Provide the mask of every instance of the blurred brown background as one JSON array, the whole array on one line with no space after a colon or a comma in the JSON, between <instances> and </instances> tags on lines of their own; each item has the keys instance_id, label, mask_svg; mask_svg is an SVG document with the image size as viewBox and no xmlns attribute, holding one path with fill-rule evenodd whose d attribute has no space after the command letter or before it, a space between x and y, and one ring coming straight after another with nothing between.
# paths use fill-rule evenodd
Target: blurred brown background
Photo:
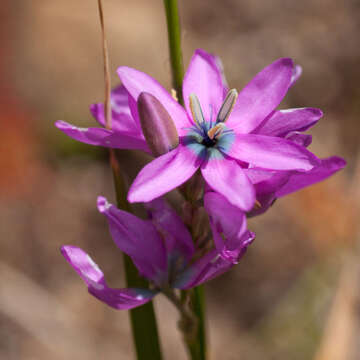
<instances>
[{"instance_id":1,"label":"blurred brown background","mask_svg":"<svg viewBox=\"0 0 360 360\"><path fill-rule=\"evenodd\" d=\"M320 107L326 115L312 131L314 138L312 150L322 157L338 154L348 160L347 168L329 180L281 200L267 213L250 221L250 226L257 234L257 239L241 263L231 272L207 285L211 359L277 359L354 360L360 358L358 225L360 201L358 155L359 151L360 81L360 2L353 0L286 1L234 0L180 1L183 36L184 60L187 65L194 48L201 47L222 57L230 86L240 89L263 67L279 57L289 56L304 67L303 76L288 94L282 107ZM54 122L61 119L83 126L95 126L87 108L91 103L103 101L103 74L99 24L96 1L4 0L0 12L0 103L1 107L0 180L0 359L133 359L127 313L112 310L88 295L82 282L60 255L59 246L64 243L78 245L90 253L103 269L111 285L123 285L121 255L111 240L104 219L96 212L95 199L100 194L113 198L112 182L104 151L69 140L53 126ZM148 72L169 88L170 82L165 20L161 0L104 0L114 86L118 81L115 71L119 65L127 65ZM166 359L186 359L176 327L176 312L160 295L155 301ZM133 175L141 163L139 155L123 152L124 165L138 163L128 169Z\"/></svg>"}]
</instances>

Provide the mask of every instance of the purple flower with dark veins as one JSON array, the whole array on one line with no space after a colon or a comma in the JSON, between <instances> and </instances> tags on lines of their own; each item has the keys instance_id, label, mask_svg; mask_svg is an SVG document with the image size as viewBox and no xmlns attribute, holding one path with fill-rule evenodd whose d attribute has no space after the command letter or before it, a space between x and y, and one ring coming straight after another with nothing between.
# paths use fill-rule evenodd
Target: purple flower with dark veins
<instances>
[{"instance_id":1,"label":"purple flower with dark veins","mask_svg":"<svg viewBox=\"0 0 360 360\"><path fill-rule=\"evenodd\" d=\"M108 286L101 271L88 254L78 247L65 245L61 249L62 254L87 285L89 293L110 306L117 309L128 309L142 305L150 300L163 289L173 288L184 289L195 287L224 273L237 263L245 252L247 247L254 239L254 234L247 230L245 214L241 210L227 202L221 195L214 193L205 195L205 206L209 214L211 227L214 235L215 246L206 251L204 247L195 247L190 234L180 218L161 198L150 202L146 205L150 216L150 220L143 220L108 203L104 197L98 197L98 210L107 218L111 235L117 246L130 257L142 276L148 279L151 285L149 289L131 288L115 289ZM227 218L223 219L221 215L223 211L227 213Z\"/></svg>"}]
</instances>

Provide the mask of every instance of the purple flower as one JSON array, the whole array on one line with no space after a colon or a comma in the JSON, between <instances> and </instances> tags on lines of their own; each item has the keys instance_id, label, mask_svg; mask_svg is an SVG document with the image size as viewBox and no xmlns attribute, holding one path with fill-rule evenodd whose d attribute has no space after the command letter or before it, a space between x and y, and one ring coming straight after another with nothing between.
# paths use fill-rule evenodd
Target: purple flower
<instances>
[{"instance_id":1,"label":"purple flower","mask_svg":"<svg viewBox=\"0 0 360 360\"><path fill-rule=\"evenodd\" d=\"M196 50L184 79L183 90L186 110L178 105L168 93L154 80L145 74L130 68L120 67L118 73L129 94L136 100L142 91L153 94L164 106L171 115L180 135L180 145L175 149L155 159L142 169L131 186L128 197L130 202L146 202L158 197L184 183L199 169L209 186L227 198L229 202L245 211L252 210L255 200L255 189L244 169L255 168L284 171L292 170L308 171L319 163L318 159L303 146L289 139L254 132L278 105L293 82L299 68L294 67L291 59L279 59L264 69L237 95L236 90L227 90L223 83L223 77L214 57L201 50Z\"/></svg>"},{"instance_id":2,"label":"purple flower","mask_svg":"<svg viewBox=\"0 0 360 360\"><path fill-rule=\"evenodd\" d=\"M151 289L140 289L136 288L118 289L111 288L107 285L102 272L89 256L80 248L73 246L63 246L61 250L65 258L85 282L90 293L100 300L117 309L129 309L143 304L149 301L164 288L172 287L182 289L191 288L222 274L239 261L248 246L254 238L254 234L247 230L245 213L227 202L221 195L213 193L205 195L205 205L210 215L210 221L215 240L215 247L203 254L204 248L195 247L188 230L176 213L160 198L146 205L150 216L150 220L142 220L131 214L121 210L110 204L102 197L98 197L98 210L107 218L111 235L117 246L130 257L142 276L146 277L151 282ZM220 216L224 210L228 215L226 220Z\"/></svg>"},{"instance_id":3,"label":"purple flower","mask_svg":"<svg viewBox=\"0 0 360 360\"><path fill-rule=\"evenodd\" d=\"M121 66L117 71L123 84L112 92L113 130L101 128L79 128L61 121L55 125L74 139L91 144L118 148L139 149L150 153L140 125L137 103L140 94L146 92L158 99L172 118L180 138L180 144L173 150L157 158L143 168L131 186L128 197L130 202L146 202L156 198L184 183L199 169L210 187L227 198L229 202L245 211L252 210L256 199L260 196L258 183L263 181L255 178L252 173L276 174L276 178L288 179L290 174L306 175L310 171L328 167L305 148L311 140L310 135L299 134L294 132L304 131L317 122L322 115L321 110L310 108L282 110L278 111L274 110L301 73L301 68L293 65L290 59L279 59L260 72L239 94L234 90L228 91L218 59L202 50L196 50L184 79L183 90L185 102L185 109L153 78L137 70ZM100 124L104 125L103 104L97 104L91 106L91 111ZM267 199L271 197L265 191Z\"/></svg>"}]
</instances>

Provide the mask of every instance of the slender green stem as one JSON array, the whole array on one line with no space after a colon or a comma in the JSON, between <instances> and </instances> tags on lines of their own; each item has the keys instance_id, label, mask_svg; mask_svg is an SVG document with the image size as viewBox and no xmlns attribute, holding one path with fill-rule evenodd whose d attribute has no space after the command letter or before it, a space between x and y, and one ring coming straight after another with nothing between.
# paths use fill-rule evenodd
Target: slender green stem
<instances>
[{"instance_id":1,"label":"slender green stem","mask_svg":"<svg viewBox=\"0 0 360 360\"><path fill-rule=\"evenodd\" d=\"M178 99L181 104L183 104L182 85L184 73L181 44L181 37L180 22L179 17L177 0L164 0L168 32L168 38L170 57L172 76L172 83L175 90L176 90Z\"/></svg>"},{"instance_id":2,"label":"slender green stem","mask_svg":"<svg viewBox=\"0 0 360 360\"><path fill-rule=\"evenodd\" d=\"M152 301L140 307L130 310L130 318L133 337L135 345L137 360L162 360L162 355L159 340L156 320ZM102 1L98 0L99 15L102 33L102 38L104 65L105 91L105 98L104 107L106 128L111 129L112 124L111 101L110 103L111 91L110 72L108 51L105 33L104 16L103 14ZM114 181L117 204L118 207L127 211L131 211L131 207L126 198L126 187L114 149L110 149L110 164L112 169ZM148 288L148 283L145 279L140 277L136 268L129 257L124 254L124 262L126 281L128 287Z\"/></svg>"},{"instance_id":3,"label":"slender green stem","mask_svg":"<svg viewBox=\"0 0 360 360\"><path fill-rule=\"evenodd\" d=\"M176 91L179 102L183 105L184 101L182 91L182 85L184 73L181 44L181 35L180 24L177 0L164 0L168 32L168 37L173 86ZM192 360L206 360L206 346L205 311L204 304L205 302L203 289L201 285L191 294L191 301L193 309L198 321L197 341L187 346Z\"/></svg>"},{"instance_id":4,"label":"slender green stem","mask_svg":"<svg viewBox=\"0 0 360 360\"><path fill-rule=\"evenodd\" d=\"M206 348L207 344L206 343L206 335L205 306L205 294L203 284L194 289L193 300L193 305L194 311L198 318L198 338L199 342L198 345L199 353L198 360L205 360L207 355Z\"/></svg>"},{"instance_id":5,"label":"slender green stem","mask_svg":"<svg viewBox=\"0 0 360 360\"><path fill-rule=\"evenodd\" d=\"M201 353L199 345L198 336L199 331L198 322L199 324L198 318L191 307L187 304L182 301L182 297L183 293L181 294L180 298L176 295L173 289L162 289L163 294L173 303L180 313L179 328L183 335L183 339L185 343L189 353L191 359L201 359Z\"/></svg>"},{"instance_id":6,"label":"slender green stem","mask_svg":"<svg viewBox=\"0 0 360 360\"><path fill-rule=\"evenodd\" d=\"M136 351L137 360L161 360L162 358L161 350L156 319L153 304L154 303L150 302L140 307L130 310L130 319L133 337ZM120 170L119 163L116 158L115 150L110 149L110 161L113 173L117 205L121 209L131 212L131 207L126 198L126 188L123 177ZM144 278L139 276L138 271L131 260L130 257L125 254L123 255L124 261L126 284L129 287L144 288L148 288L148 283Z\"/></svg>"}]
</instances>

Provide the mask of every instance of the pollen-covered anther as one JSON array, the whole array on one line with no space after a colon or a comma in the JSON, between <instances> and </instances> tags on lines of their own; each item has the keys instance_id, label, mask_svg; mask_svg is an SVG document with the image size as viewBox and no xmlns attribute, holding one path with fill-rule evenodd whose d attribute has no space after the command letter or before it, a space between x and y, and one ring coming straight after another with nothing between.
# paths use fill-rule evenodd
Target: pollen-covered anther
<instances>
[{"instance_id":1,"label":"pollen-covered anther","mask_svg":"<svg viewBox=\"0 0 360 360\"><path fill-rule=\"evenodd\" d=\"M212 140L213 140L218 136L220 136L223 131L226 127L223 123L218 123L218 124L211 128L207 133L208 137Z\"/></svg>"},{"instance_id":2,"label":"pollen-covered anther","mask_svg":"<svg viewBox=\"0 0 360 360\"><path fill-rule=\"evenodd\" d=\"M218 113L217 118L217 122L225 122L228 118L236 102L238 95L238 93L236 89L231 89L227 94L227 95Z\"/></svg>"}]
</instances>

